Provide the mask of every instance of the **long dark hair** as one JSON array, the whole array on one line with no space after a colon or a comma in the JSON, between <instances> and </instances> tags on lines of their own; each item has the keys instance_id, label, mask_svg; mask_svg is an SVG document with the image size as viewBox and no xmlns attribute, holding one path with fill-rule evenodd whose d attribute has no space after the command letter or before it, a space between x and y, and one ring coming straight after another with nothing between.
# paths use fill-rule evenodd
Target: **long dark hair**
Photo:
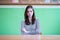
<instances>
[{"instance_id":1,"label":"long dark hair","mask_svg":"<svg viewBox=\"0 0 60 40\"><path fill-rule=\"evenodd\" d=\"M28 8L32 8L33 11L32 20L31 19L33 25L35 21L35 13L33 7L30 5L28 5L25 10L25 15L24 13L25 20L25 24L28 25L30 24L27 13L28 11L27 12Z\"/></svg>"}]
</instances>

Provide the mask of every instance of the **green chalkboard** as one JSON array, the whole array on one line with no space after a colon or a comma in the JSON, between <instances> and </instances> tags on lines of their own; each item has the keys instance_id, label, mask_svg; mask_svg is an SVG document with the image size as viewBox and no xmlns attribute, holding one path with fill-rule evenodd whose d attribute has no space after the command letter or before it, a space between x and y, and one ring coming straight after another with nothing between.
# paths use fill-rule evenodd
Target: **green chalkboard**
<instances>
[{"instance_id":1,"label":"green chalkboard","mask_svg":"<svg viewBox=\"0 0 60 40\"><path fill-rule=\"evenodd\" d=\"M24 14L25 8L0 8L0 35L20 35L21 33L21 22L24 18ZM37 18L40 20L40 28L43 35L60 35L60 8L34 8L36 17Z\"/></svg>"}]
</instances>

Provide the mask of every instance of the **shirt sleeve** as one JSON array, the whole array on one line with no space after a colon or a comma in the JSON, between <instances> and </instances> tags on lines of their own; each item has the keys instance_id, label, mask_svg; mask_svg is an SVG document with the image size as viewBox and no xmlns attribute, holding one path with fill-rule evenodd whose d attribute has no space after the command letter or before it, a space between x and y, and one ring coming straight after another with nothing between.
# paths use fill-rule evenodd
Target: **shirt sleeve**
<instances>
[{"instance_id":1,"label":"shirt sleeve","mask_svg":"<svg viewBox=\"0 0 60 40\"><path fill-rule=\"evenodd\" d=\"M38 18L36 21L36 33L40 34L40 20Z\"/></svg>"},{"instance_id":2,"label":"shirt sleeve","mask_svg":"<svg viewBox=\"0 0 60 40\"><path fill-rule=\"evenodd\" d=\"M24 32L23 30L24 26L24 21L21 21L21 34L25 33Z\"/></svg>"}]
</instances>

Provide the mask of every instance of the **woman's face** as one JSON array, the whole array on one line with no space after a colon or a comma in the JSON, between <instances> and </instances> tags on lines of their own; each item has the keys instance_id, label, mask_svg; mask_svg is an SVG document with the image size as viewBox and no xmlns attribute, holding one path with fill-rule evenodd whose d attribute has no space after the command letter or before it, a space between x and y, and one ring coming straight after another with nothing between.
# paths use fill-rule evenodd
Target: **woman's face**
<instances>
[{"instance_id":1,"label":"woman's face","mask_svg":"<svg viewBox=\"0 0 60 40\"><path fill-rule=\"evenodd\" d=\"M27 13L28 17L32 17L33 13L33 9L32 8L28 8Z\"/></svg>"}]
</instances>

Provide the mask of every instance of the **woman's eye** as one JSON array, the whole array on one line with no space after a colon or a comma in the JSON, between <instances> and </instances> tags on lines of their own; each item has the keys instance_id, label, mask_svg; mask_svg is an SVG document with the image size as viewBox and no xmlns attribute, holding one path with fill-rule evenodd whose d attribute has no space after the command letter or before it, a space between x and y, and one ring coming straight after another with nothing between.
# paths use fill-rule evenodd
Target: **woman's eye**
<instances>
[{"instance_id":1,"label":"woman's eye","mask_svg":"<svg viewBox=\"0 0 60 40\"><path fill-rule=\"evenodd\" d=\"M27 12L29 12L28 10Z\"/></svg>"},{"instance_id":2,"label":"woman's eye","mask_svg":"<svg viewBox=\"0 0 60 40\"><path fill-rule=\"evenodd\" d=\"M31 10L30 12L32 12Z\"/></svg>"},{"instance_id":3,"label":"woman's eye","mask_svg":"<svg viewBox=\"0 0 60 40\"><path fill-rule=\"evenodd\" d=\"M31 11L26 11L29 12L33 12Z\"/></svg>"}]
</instances>

